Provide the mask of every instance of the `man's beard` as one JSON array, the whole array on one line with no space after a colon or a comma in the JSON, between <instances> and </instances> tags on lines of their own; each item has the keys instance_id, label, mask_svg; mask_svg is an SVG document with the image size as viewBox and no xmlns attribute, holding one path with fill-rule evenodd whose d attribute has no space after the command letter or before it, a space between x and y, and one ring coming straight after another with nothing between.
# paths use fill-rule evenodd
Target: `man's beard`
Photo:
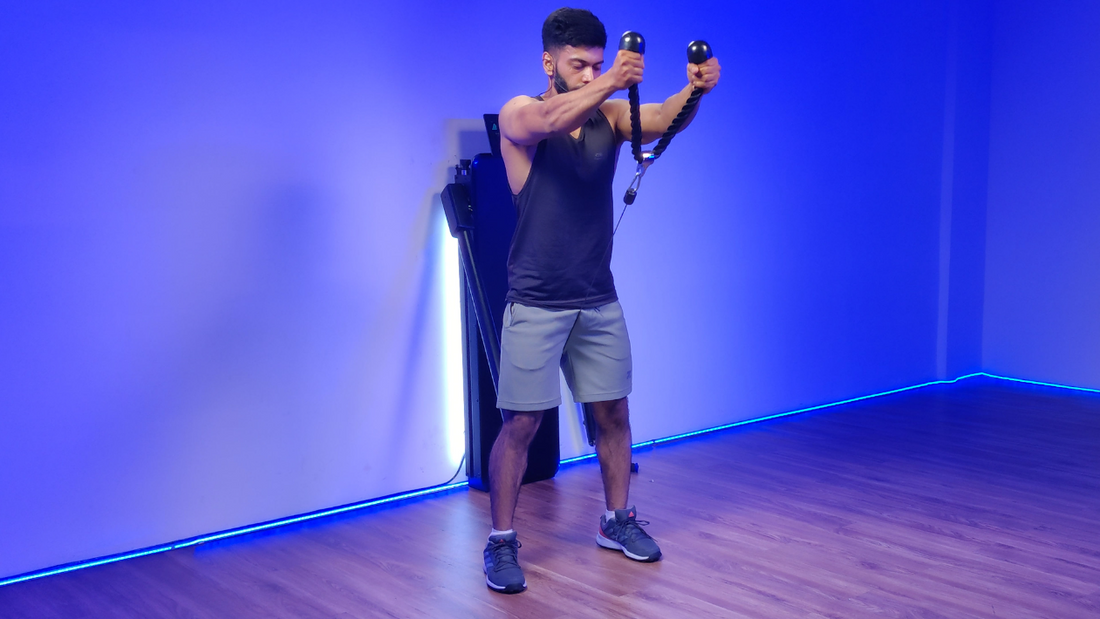
<instances>
[{"instance_id":1,"label":"man's beard","mask_svg":"<svg viewBox=\"0 0 1100 619\"><path fill-rule=\"evenodd\" d=\"M558 94L564 94L570 91L570 89L558 71L556 64L554 68L553 85Z\"/></svg>"}]
</instances>

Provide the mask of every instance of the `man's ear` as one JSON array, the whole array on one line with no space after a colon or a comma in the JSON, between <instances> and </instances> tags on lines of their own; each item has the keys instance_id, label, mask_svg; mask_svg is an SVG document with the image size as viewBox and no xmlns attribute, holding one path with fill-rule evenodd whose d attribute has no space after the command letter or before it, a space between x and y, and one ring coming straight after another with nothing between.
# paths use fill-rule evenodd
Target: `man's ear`
<instances>
[{"instance_id":1,"label":"man's ear","mask_svg":"<svg viewBox=\"0 0 1100 619\"><path fill-rule=\"evenodd\" d=\"M554 72L554 59L552 55L548 51L544 51L542 58L544 70L547 76L553 76Z\"/></svg>"}]
</instances>

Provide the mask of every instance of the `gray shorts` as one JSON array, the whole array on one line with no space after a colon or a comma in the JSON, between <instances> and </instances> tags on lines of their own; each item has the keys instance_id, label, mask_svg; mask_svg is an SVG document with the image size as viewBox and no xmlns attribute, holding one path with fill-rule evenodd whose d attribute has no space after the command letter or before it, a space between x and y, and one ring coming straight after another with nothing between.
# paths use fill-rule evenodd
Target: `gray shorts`
<instances>
[{"instance_id":1,"label":"gray shorts","mask_svg":"<svg viewBox=\"0 0 1100 619\"><path fill-rule=\"evenodd\" d=\"M497 407L513 411L540 411L560 405L561 395L558 371L559 365L575 400L579 403L613 400L628 396L632 389L632 361L629 338L620 304L616 301L596 308L577 310L551 310L510 303L505 307L502 332Z\"/></svg>"}]
</instances>

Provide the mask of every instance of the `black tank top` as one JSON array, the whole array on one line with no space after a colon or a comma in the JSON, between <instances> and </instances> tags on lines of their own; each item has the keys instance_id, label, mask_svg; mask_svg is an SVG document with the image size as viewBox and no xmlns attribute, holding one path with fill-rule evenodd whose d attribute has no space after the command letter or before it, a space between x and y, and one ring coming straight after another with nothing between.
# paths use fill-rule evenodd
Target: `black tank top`
<instances>
[{"instance_id":1,"label":"black tank top","mask_svg":"<svg viewBox=\"0 0 1100 619\"><path fill-rule=\"evenodd\" d=\"M618 142L613 128L602 112L598 110L582 127L579 139L567 134L544 139L537 145L529 177L520 192L513 196L517 212L517 223L508 258L508 301L551 309L575 309L595 307L618 300L610 266L612 250L613 216L612 183L616 164Z\"/></svg>"}]
</instances>

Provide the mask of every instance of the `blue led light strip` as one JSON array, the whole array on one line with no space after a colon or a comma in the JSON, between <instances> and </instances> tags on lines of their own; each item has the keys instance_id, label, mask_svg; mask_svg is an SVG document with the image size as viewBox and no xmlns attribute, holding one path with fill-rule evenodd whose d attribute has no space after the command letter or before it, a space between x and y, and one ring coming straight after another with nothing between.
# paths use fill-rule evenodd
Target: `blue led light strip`
<instances>
[{"instance_id":1,"label":"blue led light strip","mask_svg":"<svg viewBox=\"0 0 1100 619\"><path fill-rule=\"evenodd\" d=\"M1087 388L1046 382L1000 376L982 372L980 375L995 379L1026 384L1063 389L1092 393L1096 393L1100 394L1100 389Z\"/></svg>"},{"instance_id":2,"label":"blue led light strip","mask_svg":"<svg viewBox=\"0 0 1100 619\"><path fill-rule=\"evenodd\" d=\"M130 552L69 564L16 576L0 580L2 586L91 567L193 546L209 542L347 512L429 495L467 486L468 482L462 482L442 485L322 510L300 515L201 536Z\"/></svg>"},{"instance_id":3,"label":"blue led light strip","mask_svg":"<svg viewBox=\"0 0 1100 619\"><path fill-rule=\"evenodd\" d=\"M771 415L753 418L710 428L642 442L632 445L632 449L648 447L710 433L717 432L735 427L842 405L931 386L952 384L962 380L978 377L985 377L999 380L1094 393L1100 393L1100 389L1095 389L1006 377L982 372L978 372L958 377L954 379L933 381L911 386L820 405ZM560 464L564 465L582 461L596 457L596 453L592 453L561 460Z\"/></svg>"},{"instance_id":4,"label":"blue led light strip","mask_svg":"<svg viewBox=\"0 0 1100 619\"><path fill-rule=\"evenodd\" d=\"M952 384L958 381L983 375L983 373L974 373L952 379L933 381L921 384L858 397L796 410L736 422L715 427L652 440L637 444L635 448L646 447L683 439L740 426L813 411L823 409L918 389L930 386Z\"/></svg>"},{"instance_id":5,"label":"blue led light strip","mask_svg":"<svg viewBox=\"0 0 1100 619\"><path fill-rule=\"evenodd\" d=\"M934 385L951 384L964 379L985 375L981 373L975 373L948 380L933 381L921 384L820 405L771 415L753 418L710 428L642 442L632 445L632 450L684 439L692 437L777 418L795 415L816 410L833 407L869 399L922 388ZM569 464L596 457L595 453L562 460L561 464Z\"/></svg>"},{"instance_id":6,"label":"blue led light strip","mask_svg":"<svg viewBox=\"0 0 1100 619\"><path fill-rule=\"evenodd\" d=\"M467 486L468 482L463 481L370 500L220 532L139 550L37 571L0 580L2 586L91 567L198 545L204 543L338 514L435 494ZM982 376L998 380L1100 394L1100 389L1079 387L1007 377L982 372L978 372L949 380L940 380L796 410L745 420L710 428L647 441L633 445L632 448L643 448L759 422L809 412L936 385L952 384L965 379ZM594 458L597 454L587 454L562 460L560 464L565 465Z\"/></svg>"}]
</instances>

